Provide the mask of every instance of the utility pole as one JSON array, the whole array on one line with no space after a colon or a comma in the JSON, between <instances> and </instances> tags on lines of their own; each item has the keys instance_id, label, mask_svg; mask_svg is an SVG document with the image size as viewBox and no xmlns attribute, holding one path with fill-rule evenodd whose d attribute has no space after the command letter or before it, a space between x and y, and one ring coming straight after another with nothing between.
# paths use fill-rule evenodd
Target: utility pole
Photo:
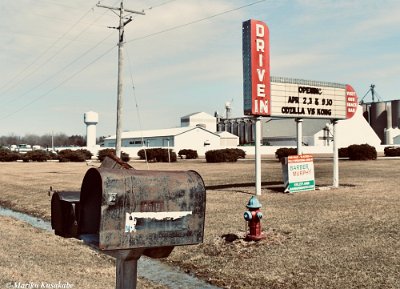
<instances>
[{"instance_id":1,"label":"utility pole","mask_svg":"<svg viewBox=\"0 0 400 289\"><path fill-rule=\"evenodd\" d=\"M123 56L124 34L124 27L132 21L132 16L125 21L124 20L124 12L127 12L135 14L145 15L145 12L136 11L124 8L123 4L123 0L121 0L120 7L113 7L99 4L100 2L96 5L97 7L106 8L111 10L115 10L119 11L119 27L110 27L108 28L118 29L119 33L118 52L118 75L117 98L117 111L116 134L116 144L115 148L117 157L121 158L121 149L122 127L123 101L123 64L124 60Z\"/></svg>"}]
</instances>

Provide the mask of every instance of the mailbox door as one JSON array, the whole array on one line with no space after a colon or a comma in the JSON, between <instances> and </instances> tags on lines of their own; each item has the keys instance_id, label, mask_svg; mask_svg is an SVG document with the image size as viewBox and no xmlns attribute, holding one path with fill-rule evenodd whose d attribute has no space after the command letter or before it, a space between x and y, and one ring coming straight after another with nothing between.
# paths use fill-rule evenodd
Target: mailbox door
<instances>
[{"instance_id":1,"label":"mailbox door","mask_svg":"<svg viewBox=\"0 0 400 289\"><path fill-rule=\"evenodd\" d=\"M54 192L51 201L51 223L52 227L55 231L55 234L64 237L68 238L73 237L77 237L78 224L77 223L79 216L80 192L61 191L63 192Z\"/></svg>"}]
</instances>

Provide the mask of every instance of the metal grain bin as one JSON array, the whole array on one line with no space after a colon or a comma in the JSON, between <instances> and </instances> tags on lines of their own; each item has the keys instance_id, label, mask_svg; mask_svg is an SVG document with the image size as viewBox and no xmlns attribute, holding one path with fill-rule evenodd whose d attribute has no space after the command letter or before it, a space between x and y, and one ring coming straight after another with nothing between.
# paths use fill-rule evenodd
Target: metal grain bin
<instances>
[{"instance_id":1,"label":"metal grain bin","mask_svg":"<svg viewBox=\"0 0 400 289\"><path fill-rule=\"evenodd\" d=\"M370 124L373 129L377 135L378 135L382 142L384 142L384 130L387 126L387 121L386 106L385 102L376 102L371 104L370 113Z\"/></svg>"},{"instance_id":2,"label":"metal grain bin","mask_svg":"<svg viewBox=\"0 0 400 289\"><path fill-rule=\"evenodd\" d=\"M392 127L395 128L400 128L400 100L394 100L391 102L392 116Z\"/></svg>"}]
</instances>

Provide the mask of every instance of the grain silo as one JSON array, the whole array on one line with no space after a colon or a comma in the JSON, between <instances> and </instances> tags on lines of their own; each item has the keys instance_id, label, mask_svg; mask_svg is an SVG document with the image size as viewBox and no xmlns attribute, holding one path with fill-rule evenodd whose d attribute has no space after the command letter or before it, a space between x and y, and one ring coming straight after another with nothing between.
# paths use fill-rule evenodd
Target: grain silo
<instances>
[{"instance_id":1,"label":"grain silo","mask_svg":"<svg viewBox=\"0 0 400 289\"><path fill-rule=\"evenodd\" d=\"M368 121L366 122L370 123L370 118L369 120L370 114L370 104L364 103L362 104L363 112L363 117Z\"/></svg>"},{"instance_id":2,"label":"grain silo","mask_svg":"<svg viewBox=\"0 0 400 289\"><path fill-rule=\"evenodd\" d=\"M387 119L386 106L385 102L375 102L371 104L370 111L370 125L381 140L383 143L385 138L384 134L384 131L387 125Z\"/></svg>"},{"instance_id":3,"label":"grain silo","mask_svg":"<svg viewBox=\"0 0 400 289\"><path fill-rule=\"evenodd\" d=\"M395 128L400 128L400 100L394 100L391 102L392 120L392 127Z\"/></svg>"}]
</instances>

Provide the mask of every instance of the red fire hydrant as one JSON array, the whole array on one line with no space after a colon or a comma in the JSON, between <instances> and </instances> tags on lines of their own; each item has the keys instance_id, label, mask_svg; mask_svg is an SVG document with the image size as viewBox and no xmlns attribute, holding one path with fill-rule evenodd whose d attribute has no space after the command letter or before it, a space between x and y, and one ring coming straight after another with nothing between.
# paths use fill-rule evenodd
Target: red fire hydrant
<instances>
[{"instance_id":1,"label":"red fire hydrant","mask_svg":"<svg viewBox=\"0 0 400 289\"><path fill-rule=\"evenodd\" d=\"M246 206L248 209L248 211L244 212L244 219L248 222L249 232L246 237L246 240L253 241L258 241L265 238L265 236L262 232L261 225L261 220L263 216L262 211L261 213L260 209L262 205L261 204L255 196L252 196Z\"/></svg>"}]
</instances>

